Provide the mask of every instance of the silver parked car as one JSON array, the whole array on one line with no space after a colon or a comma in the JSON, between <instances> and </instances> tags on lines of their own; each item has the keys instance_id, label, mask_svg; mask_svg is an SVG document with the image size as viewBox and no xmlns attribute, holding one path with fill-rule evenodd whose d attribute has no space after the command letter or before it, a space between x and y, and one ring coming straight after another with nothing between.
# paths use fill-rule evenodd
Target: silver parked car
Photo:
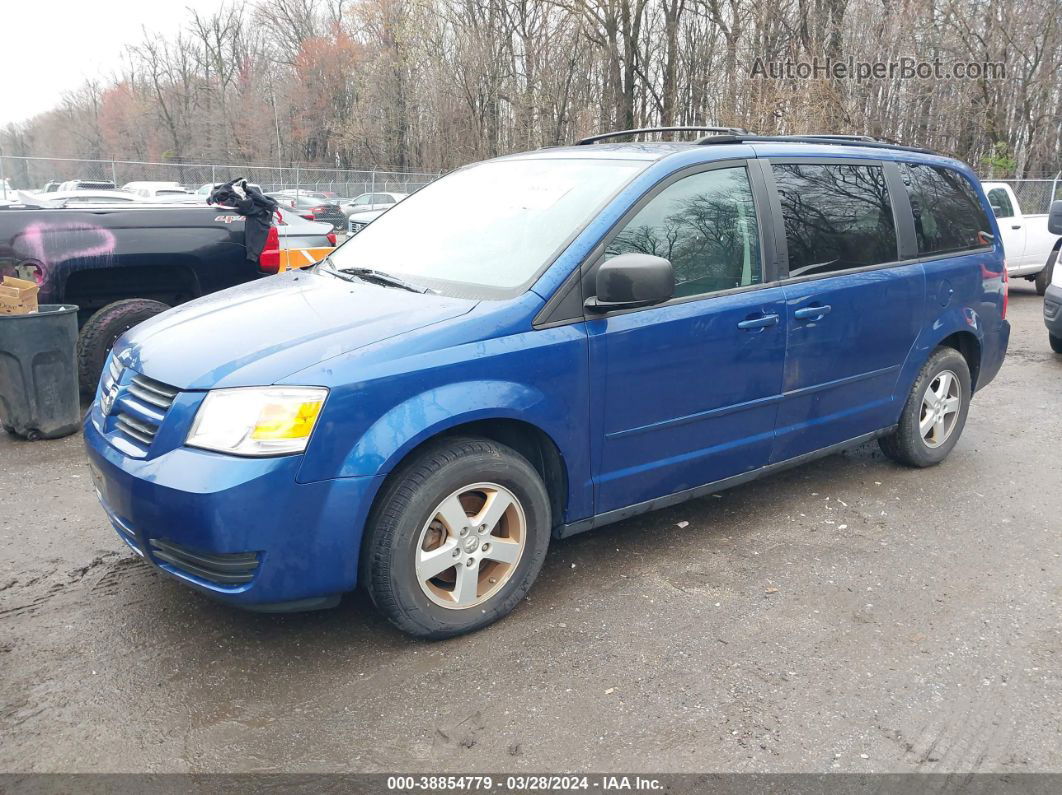
<instances>
[{"instance_id":1,"label":"silver parked car","mask_svg":"<svg viewBox=\"0 0 1062 795\"><path fill-rule=\"evenodd\" d=\"M354 213L376 210L385 210L406 198L410 194L389 192L372 192L362 194L348 201L341 202L340 206L345 215L349 217Z\"/></svg>"}]
</instances>

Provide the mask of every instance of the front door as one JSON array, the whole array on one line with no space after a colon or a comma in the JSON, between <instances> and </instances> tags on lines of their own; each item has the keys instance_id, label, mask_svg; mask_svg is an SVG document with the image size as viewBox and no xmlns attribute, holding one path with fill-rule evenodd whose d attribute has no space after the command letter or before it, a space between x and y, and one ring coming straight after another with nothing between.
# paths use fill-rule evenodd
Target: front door
<instances>
[{"instance_id":1,"label":"front door","mask_svg":"<svg viewBox=\"0 0 1062 795\"><path fill-rule=\"evenodd\" d=\"M606 246L601 260L624 253L643 252L670 259L678 282L674 300L662 305L589 318L592 417L591 438L595 467L596 513L605 513L730 477L767 464L781 389L786 339L785 295L779 286L765 286L760 228L748 168L742 162L674 178L638 204Z\"/></svg>"}]
</instances>

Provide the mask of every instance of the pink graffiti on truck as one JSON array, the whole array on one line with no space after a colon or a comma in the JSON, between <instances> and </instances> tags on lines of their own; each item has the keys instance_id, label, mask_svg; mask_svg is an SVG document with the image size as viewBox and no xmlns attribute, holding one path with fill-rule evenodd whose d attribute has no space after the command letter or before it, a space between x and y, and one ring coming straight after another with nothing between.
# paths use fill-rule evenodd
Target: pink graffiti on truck
<instances>
[{"instance_id":1,"label":"pink graffiti on truck","mask_svg":"<svg viewBox=\"0 0 1062 795\"><path fill-rule=\"evenodd\" d=\"M46 266L56 259L112 258L116 250L116 239L112 232L102 227L82 222L42 222L29 224L11 243L17 258L23 260L34 259Z\"/></svg>"}]
</instances>

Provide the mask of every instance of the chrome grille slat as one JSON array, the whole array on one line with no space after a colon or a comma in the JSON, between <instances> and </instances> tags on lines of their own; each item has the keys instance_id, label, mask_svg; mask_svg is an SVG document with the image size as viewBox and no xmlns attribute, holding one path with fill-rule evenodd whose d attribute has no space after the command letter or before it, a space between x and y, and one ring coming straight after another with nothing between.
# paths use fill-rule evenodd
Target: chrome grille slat
<instances>
[{"instance_id":1,"label":"chrome grille slat","mask_svg":"<svg viewBox=\"0 0 1062 795\"><path fill-rule=\"evenodd\" d=\"M139 383L134 379L128 387L128 392L140 400L165 410L169 408L173 400L173 396L167 396L154 389L145 386Z\"/></svg>"},{"instance_id":2,"label":"chrome grille slat","mask_svg":"<svg viewBox=\"0 0 1062 795\"><path fill-rule=\"evenodd\" d=\"M112 423L109 428L116 434L113 441L128 454L137 457L146 457L170 408L180 393L179 389L129 369L127 375L124 370L119 374L126 384L116 383L115 388L117 394L113 399L102 404L104 412Z\"/></svg>"},{"instance_id":3,"label":"chrome grille slat","mask_svg":"<svg viewBox=\"0 0 1062 795\"><path fill-rule=\"evenodd\" d=\"M145 423L139 421L127 414L119 414L115 421L115 425L118 430L135 440L140 442L146 446L150 446L154 439L157 428Z\"/></svg>"},{"instance_id":4,"label":"chrome grille slat","mask_svg":"<svg viewBox=\"0 0 1062 795\"><path fill-rule=\"evenodd\" d=\"M139 398L162 408L169 408L179 392L179 390L139 374L133 377L128 390Z\"/></svg>"}]
</instances>

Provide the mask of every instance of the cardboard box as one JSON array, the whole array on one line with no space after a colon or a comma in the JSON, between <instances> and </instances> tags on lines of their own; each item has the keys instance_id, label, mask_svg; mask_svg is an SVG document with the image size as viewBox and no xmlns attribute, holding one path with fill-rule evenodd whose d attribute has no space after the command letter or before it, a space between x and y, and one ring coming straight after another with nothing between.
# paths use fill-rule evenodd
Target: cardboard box
<instances>
[{"instance_id":1,"label":"cardboard box","mask_svg":"<svg viewBox=\"0 0 1062 795\"><path fill-rule=\"evenodd\" d=\"M38 309L38 284L29 281L6 276L0 284L0 315L17 315L35 313Z\"/></svg>"}]
</instances>

